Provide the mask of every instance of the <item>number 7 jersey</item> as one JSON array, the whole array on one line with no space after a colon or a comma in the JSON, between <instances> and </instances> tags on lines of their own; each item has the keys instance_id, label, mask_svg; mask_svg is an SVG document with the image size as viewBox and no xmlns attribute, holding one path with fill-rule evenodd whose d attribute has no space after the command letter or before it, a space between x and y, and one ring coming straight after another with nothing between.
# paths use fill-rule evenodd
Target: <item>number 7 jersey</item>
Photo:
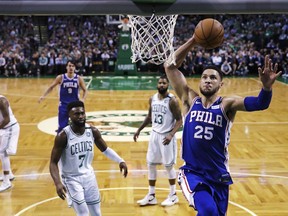
<instances>
[{"instance_id":1,"label":"number 7 jersey","mask_svg":"<svg viewBox=\"0 0 288 216\"><path fill-rule=\"evenodd\" d=\"M94 138L91 127L87 123L86 125L85 131L82 135L78 135L73 132L70 125L67 126L63 129L67 135L67 146L63 151L59 162L61 173L65 176L73 176L82 175L94 169L91 164L93 160L94 154Z\"/></svg>"},{"instance_id":2,"label":"number 7 jersey","mask_svg":"<svg viewBox=\"0 0 288 216\"><path fill-rule=\"evenodd\" d=\"M229 172L228 159L229 161L228 148L230 140L230 131L233 123L227 117L222 105L222 97L219 97L210 107L206 108L202 105L201 97L196 97L193 102L184 120L184 123L182 139L182 157L185 162L184 166L182 168L191 170L199 174L212 181L217 182Z\"/></svg>"}]
</instances>

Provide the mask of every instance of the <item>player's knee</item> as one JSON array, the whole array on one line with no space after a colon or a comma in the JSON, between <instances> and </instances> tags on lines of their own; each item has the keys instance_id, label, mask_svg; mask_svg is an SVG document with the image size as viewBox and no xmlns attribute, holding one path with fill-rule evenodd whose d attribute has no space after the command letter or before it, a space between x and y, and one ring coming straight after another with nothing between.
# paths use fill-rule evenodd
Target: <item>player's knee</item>
<instances>
[{"instance_id":1,"label":"player's knee","mask_svg":"<svg viewBox=\"0 0 288 216\"><path fill-rule=\"evenodd\" d=\"M156 165L154 165L148 164L148 179L151 180L156 180L157 178L157 170Z\"/></svg>"},{"instance_id":2,"label":"player's knee","mask_svg":"<svg viewBox=\"0 0 288 216\"><path fill-rule=\"evenodd\" d=\"M215 216L219 215L218 213L218 209L214 200L210 193L207 188L207 190L202 190L195 193L194 198L195 206L198 212L198 215L201 216Z\"/></svg>"},{"instance_id":3,"label":"player's knee","mask_svg":"<svg viewBox=\"0 0 288 216\"><path fill-rule=\"evenodd\" d=\"M202 202L201 207L198 205L196 206L198 213L197 215L200 216L216 216L220 214L218 214L218 210L216 206L217 205L210 204L212 203Z\"/></svg>"},{"instance_id":4,"label":"player's knee","mask_svg":"<svg viewBox=\"0 0 288 216\"><path fill-rule=\"evenodd\" d=\"M167 170L168 178L171 179L176 179L176 172L174 166L173 165L171 166L165 166L166 172Z\"/></svg>"},{"instance_id":5,"label":"player's knee","mask_svg":"<svg viewBox=\"0 0 288 216\"><path fill-rule=\"evenodd\" d=\"M2 152L0 152L0 159L3 160L4 160L5 157L8 157L7 153L4 151Z\"/></svg>"},{"instance_id":6,"label":"player's knee","mask_svg":"<svg viewBox=\"0 0 288 216\"><path fill-rule=\"evenodd\" d=\"M79 204L73 202L73 207L77 214L78 215L80 216L89 215L89 211L87 206L86 203L83 203L79 205Z\"/></svg>"},{"instance_id":7,"label":"player's knee","mask_svg":"<svg viewBox=\"0 0 288 216\"><path fill-rule=\"evenodd\" d=\"M101 216L100 203L99 203L92 205L88 205L89 210L91 215L96 216Z\"/></svg>"}]
</instances>

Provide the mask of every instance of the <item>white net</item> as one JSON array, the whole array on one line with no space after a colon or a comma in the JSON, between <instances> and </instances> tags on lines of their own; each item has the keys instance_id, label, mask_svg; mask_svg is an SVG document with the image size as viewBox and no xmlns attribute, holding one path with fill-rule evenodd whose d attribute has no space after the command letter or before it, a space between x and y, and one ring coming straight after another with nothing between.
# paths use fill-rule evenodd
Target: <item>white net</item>
<instances>
[{"instance_id":1,"label":"white net","mask_svg":"<svg viewBox=\"0 0 288 216\"><path fill-rule=\"evenodd\" d=\"M133 62L140 60L158 65L164 63L167 59L175 64L173 53L174 53L173 40L174 34L174 30L176 22L178 15L171 15L159 16L153 15L148 17L144 16L128 15L131 26L131 35L132 41L131 46L132 52L132 56L131 58Z\"/></svg>"}]
</instances>

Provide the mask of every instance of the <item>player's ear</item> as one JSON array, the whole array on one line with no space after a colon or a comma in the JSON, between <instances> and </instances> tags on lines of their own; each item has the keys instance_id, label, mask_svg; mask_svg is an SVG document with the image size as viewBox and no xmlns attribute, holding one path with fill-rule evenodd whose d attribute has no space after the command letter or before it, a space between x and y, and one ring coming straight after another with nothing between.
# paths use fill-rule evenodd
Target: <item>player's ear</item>
<instances>
[{"instance_id":1,"label":"player's ear","mask_svg":"<svg viewBox=\"0 0 288 216\"><path fill-rule=\"evenodd\" d=\"M224 83L222 80L220 83L220 87L221 87L225 84Z\"/></svg>"}]
</instances>

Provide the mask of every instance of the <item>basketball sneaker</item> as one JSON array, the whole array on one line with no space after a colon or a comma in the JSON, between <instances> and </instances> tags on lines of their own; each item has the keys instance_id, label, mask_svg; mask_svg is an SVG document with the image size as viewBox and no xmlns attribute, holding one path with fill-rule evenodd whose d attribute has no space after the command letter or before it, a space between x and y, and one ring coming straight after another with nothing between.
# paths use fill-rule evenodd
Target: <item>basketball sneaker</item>
<instances>
[{"instance_id":1,"label":"basketball sneaker","mask_svg":"<svg viewBox=\"0 0 288 216\"><path fill-rule=\"evenodd\" d=\"M10 188L11 188L12 185L10 181L6 182L2 182L1 186L0 187L0 192L2 192L8 190Z\"/></svg>"},{"instance_id":2,"label":"basketball sneaker","mask_svg":"<svg viewBox=\"0 0 288 216\"><path fill-rule=\"evenodd\" d=\"M13 173L10 172L9 176L9 180L12 181L15 179L15 175L14 177ZM3 181L4 177L2 176L5 174L1 174L3 175L0 175L0 181Z\"/></svg>"},{"instance_id":3,"label":"basketball sneaker","mask_svg":"<svg viewBox=\"0 0 288 216\"><path fill-rule=\"evenodd\" d=\"M157 200L155 196L155 194L147 194L142 200L138 200L137 203L141 206L149 205L153 205L157 204Z\"/></svg>"},{"instance_id":4,"label":"basketball sneaker","mask_svg":"<svg viewBox=\"0 0 288 216\"><path fill-rule=\"evenodd\" d=\"M162 202L161 205L164 206L171 206L179 202L179 200L176 194L176 193L172 195L168 195L167 199Z\"/></svg>"}]
</instances>

